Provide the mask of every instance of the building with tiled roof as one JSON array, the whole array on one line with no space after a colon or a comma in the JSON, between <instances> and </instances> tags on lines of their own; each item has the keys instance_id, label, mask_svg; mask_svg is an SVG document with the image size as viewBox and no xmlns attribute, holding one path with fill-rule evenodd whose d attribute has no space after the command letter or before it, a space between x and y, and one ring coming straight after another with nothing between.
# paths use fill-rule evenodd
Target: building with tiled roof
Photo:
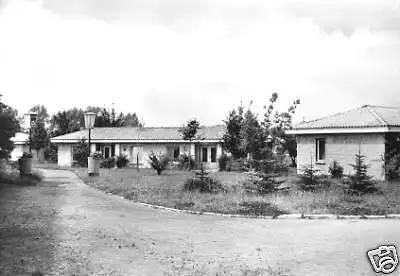
<instances>
[{"instance_id":1,"label":"building with tiled roof","mask_svg":"<svg viewBox=\"0 0 400 276\"><path fill-rule=\"evenodd\" d=\"M297 164L298 172L300 172L304 166L308 166L312 162L323 172L328 173L329 166L334 160L344 167L344 173L348 174L352 173L352 168L349 164L354 163L354 155L360 150L361 154L366 155L366 161L369 166L369 174L378 179L385 179L386 173L384 167L385 161L385 154L388 149L388 140L393 139L400 133L400 107L392 107L382 106L366 105L361 107L314 120L300 123L294 126L295 127L286 133L296 135L297 141Z\"/></svg>"},{"instance_id":2,"label":"building with tiled roof","mask_svg":"<svg viewBox=\"0 0 400 276\"><path fill-rule=\"evenodd\" d=\"M222 125L204 126L200 127L197 133L198 140L190 141L183 140L178 127L104 127L100 127L91 129L91 152L100 151L105 158L123 155L127 156L133 166L138 162L140 167L149 167L147 160L148 155L152 152L162 152L166 154L173 160L177 160L181 154L190 154L205 167L210 169L218 167L217 162L222 153L222 137L225 132L225 127ZM79 131L51 138L51 142L57 144L58 148L58 162L59 166L71 166L74 161L74 149L79 142L83 139L87 141L89 137L87 128Z\"/></svg>"}]
</instances>

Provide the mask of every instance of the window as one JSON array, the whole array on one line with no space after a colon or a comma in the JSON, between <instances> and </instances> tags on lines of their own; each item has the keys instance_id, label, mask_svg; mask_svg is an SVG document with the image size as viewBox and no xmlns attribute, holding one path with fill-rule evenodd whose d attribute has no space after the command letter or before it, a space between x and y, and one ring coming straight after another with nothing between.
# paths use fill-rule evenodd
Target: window
<instances>
[{"instance_id":1,"label":"window","mask_svg":"<svg viewBox=\"0 0 400 276\"><path fill-rule=\"evenodd\" d=\"M325 159L325 139L316 139L316 161L324 161Z\"/></svg>"},{"instance_id":2,"label":"window","mask_svg":"<svg viewBox=\"0 0 400 276\"><path fill-rule=\"evenodd\" d=\"M205 147L203 147L202 150L202 162L208 162L208 149Z\"/></svg>"},{"instance_id":3,"label":"window","mask_svg":"<svg viewBox=\"0 0 400 276\"><path fill-rule=\"evenodd\" d=\"M174 148L173 153L173 157L174 161L177 161L179 158L180 153L180 149L178 145L177 147Z\"/></svg>"},{"instance_id":4,"label":"window","mask_svg":"<svg viewBox=\"0 0 400 276\"><path fill-rule=\"evenodd\" d=\"M96 144L96 151L101 151L101 144L97 143Z\"/></svg>"},{"instance_id":5,"label":"window","mask_svg":"<svg viewBox=\"0 0 400 276\"><path fill-rule=\"evenodd\" d=\"M217 148L213 147L211 149L211 162L214 163L216 162L216 149Z\"/></svg>"}]
</instances>

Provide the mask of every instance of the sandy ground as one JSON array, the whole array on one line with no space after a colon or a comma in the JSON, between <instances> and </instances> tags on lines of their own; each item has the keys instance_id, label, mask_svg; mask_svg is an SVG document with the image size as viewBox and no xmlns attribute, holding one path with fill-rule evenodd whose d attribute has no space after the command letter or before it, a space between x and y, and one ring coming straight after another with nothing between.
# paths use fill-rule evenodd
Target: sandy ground
<instances>
[{"instance_id":1,"label":"sandy ground","mask_svg":"<svg viewBox=\"0 0 400 276\"><path fill-rule=\"evenodd\" d=\"M105 194L85 185L71 172L56 170L44 170L45 182L36 187L13 187L1 185L0 194L0 275L30 275L37 270L43 273L38 275L374 275L366 255L367 250L386 243L395 244L400 240L400 220L263 220L189 215L151 209L118 197Z\"/></svg>"}]
</instances>

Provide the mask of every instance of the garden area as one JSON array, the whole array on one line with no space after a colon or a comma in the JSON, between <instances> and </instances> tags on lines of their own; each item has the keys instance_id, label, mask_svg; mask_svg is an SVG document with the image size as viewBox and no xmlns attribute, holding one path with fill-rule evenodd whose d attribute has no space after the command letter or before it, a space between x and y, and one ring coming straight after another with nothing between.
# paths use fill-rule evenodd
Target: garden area
<instances>
[{"instance_id":1,"label":"garden area","mask_svg":"<svg viewBox=\"0 0 400 276\"><path fill-rule=\"evenodd\" d=\"M380 215L400 213L400 187L397 182L380 182L374 183L376 190L367 192L351 190L346 177L342 178L334 176L315 175L311 177L303 175L297 176L294 168L290 168L288 172L279 174L274 173L263 177L258 172L225 171L210 172L179 170L172 169L163 171L159 176L154 169L142 169L138 170L130 168L112 169L101 168L99 176L88 176L87 168L73 168L74 172L89 185L106 192L118 195L133 201L192 211L221 213L226 214L238 214L252 216L275 216L294 213L315 214L360 215Z\"/></svg>"}]
</instances>

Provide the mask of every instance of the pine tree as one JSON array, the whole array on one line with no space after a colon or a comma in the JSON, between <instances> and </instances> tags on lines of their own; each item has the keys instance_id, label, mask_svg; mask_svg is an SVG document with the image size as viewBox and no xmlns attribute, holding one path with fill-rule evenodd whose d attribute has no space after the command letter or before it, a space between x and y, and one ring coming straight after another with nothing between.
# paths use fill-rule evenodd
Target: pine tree
<instances>
[{"instance_id":1,"label":"pine tree","mask_svg":"<svg viewBox=\"0 0 400 276\"><path fill-rule=\"evenodd\" d=\"M365 164L365 160L366 156L362 155L359 147L358 153L355 156L355 163L353 164L349 164L353 169L354 170L354 174L350 176L350 190L358 192L371 192L376 190L375 183L372 179L372 177L368 175L368 171L369 165Z\"/></svg>"}]
</instances>

